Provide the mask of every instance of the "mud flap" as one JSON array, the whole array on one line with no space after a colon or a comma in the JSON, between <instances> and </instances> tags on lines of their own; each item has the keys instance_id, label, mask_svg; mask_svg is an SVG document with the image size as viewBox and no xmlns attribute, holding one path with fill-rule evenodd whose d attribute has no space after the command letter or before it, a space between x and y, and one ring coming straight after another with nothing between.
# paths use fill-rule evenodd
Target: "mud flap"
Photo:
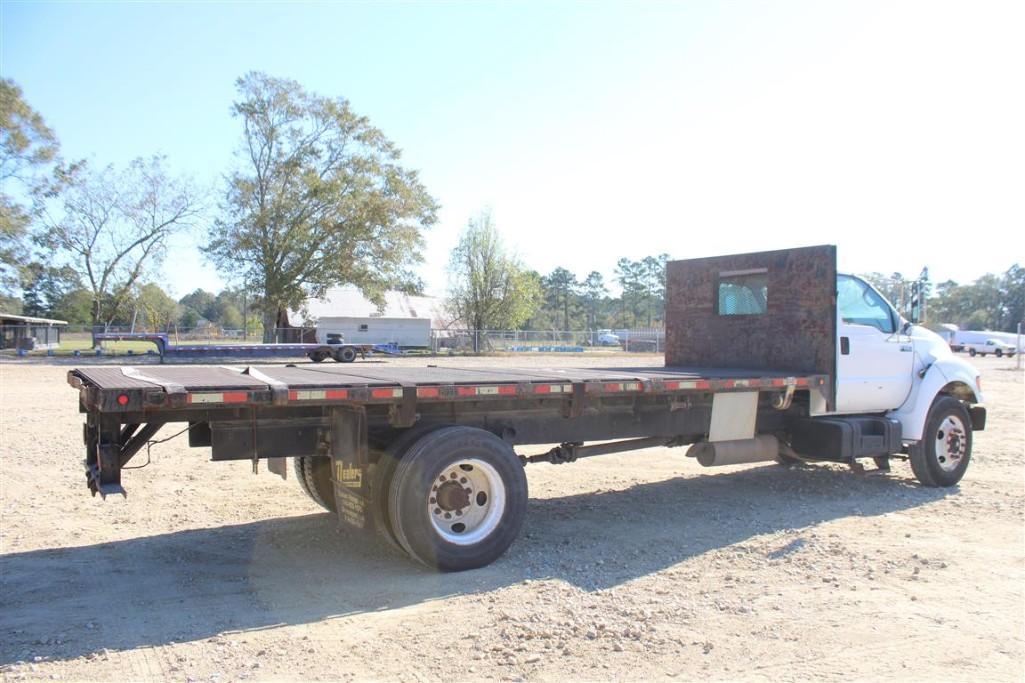
<instances>
[{"instance_id":1,"label":"mud flap","mask_svg":"<svg viewBox=\"0 0 1025 683\"><path fill-rule=\"evenodd\" d=\"M331 440L332 478L339 521L347 527L374 532L373 500L368 473L369 455L366 414L362 407L338 407L331 410Z\"/></svg>"}]
</instances>

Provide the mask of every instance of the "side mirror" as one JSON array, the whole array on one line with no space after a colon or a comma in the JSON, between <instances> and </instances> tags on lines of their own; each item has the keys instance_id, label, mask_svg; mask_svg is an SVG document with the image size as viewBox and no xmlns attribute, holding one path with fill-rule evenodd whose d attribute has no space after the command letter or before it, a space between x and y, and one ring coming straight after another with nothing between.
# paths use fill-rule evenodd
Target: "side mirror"
<instances>
[{"instance_id":1,"label":"side mirror","mask_svg":"<svg viewBox=\"0 0 1025 683\"><path fill-rule=\"evenodd\" d=\"M923 321L922 308L923 293L920 281L912 282L910 303L908 307L908 320L913 324L918 324Z\"/></svg>"},{"instance_id":2,"label":"side mirror","mask_svg":"<svg viewBox=\"0 0 1025 683\"><path fill-rule=\"evenodd\" d=\"M901 335L909 335L915 323L914 321L906 321L903 325L901 331Z\"/></svg>"}]
</instances>

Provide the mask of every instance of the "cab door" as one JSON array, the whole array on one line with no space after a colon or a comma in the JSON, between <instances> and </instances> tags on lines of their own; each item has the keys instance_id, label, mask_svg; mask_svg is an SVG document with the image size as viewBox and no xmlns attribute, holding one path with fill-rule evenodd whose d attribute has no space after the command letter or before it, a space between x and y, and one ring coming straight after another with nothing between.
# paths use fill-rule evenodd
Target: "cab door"
<instances>
[{"instance_id":1,"label":"cab door","mask_svg":"<svg viewBox=\"0 0 1025 683\"><path fill-rule=\"evenodd\" d=\"M910 336L901 333L901 321L890 305L872 288L863 281L851 276L839 275L837 291L838 331L838 364L837 413L881 412L898 408L905 401L912 388L914 361L913 345Z\"/></svg>"}]
</instances>

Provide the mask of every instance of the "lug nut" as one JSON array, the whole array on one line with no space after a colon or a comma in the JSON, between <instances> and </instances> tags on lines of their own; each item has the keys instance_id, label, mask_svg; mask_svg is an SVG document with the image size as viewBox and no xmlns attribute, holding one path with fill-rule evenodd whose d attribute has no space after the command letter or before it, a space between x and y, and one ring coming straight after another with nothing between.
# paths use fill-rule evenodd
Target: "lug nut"
<instances>
[{"instance_id":1,"label":"lug nut","mask_svg":"<svg viewBox=\"0 0 1025 683\"><path fill-rule=\"evenodd\" d=\"M439 508L435 508L434 510L434 514L441 514L442 510Z\"/></svg>"}]
</instances>

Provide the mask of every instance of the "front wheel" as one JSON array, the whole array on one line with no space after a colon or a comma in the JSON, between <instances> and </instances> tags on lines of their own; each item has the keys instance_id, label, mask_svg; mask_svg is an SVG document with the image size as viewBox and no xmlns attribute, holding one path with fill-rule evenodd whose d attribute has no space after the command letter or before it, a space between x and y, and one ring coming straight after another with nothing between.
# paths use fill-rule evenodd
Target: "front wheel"
<instances>
[{"instance_id":1,"label":"front wheel","mask_svg":"<svg viewBox=\"0 0 1025 683\"><path fill-rule=\"evenodd\" d=\"M999 358L1001 358L1003 356L1003 352L1000 348L995 351L995 355Z\"/></svg>"},{"instance_id":2,"label":"front wheel","mask_svg":"<svg viewBox=\"0 0 1025 683\"><path fill-rule=\"evenodd\" d=\"M328 358L329 358L331 354L329 349L323 348L319 348L310 352L308 356L313 362L318 363L322 362Z\"/></svg>"},{"instance_id":3,"label":"front wheel","mask_svg":"<svg viewBox=\"0 0 1025 683\"><path fill-rule=\"evenodd\" d=\"M977 353L978 352L974 349L969 349L969 354L971 357L975 357Z\"/></svg>"},{"instance_id":4,"label":"front wheel","mask_svg":"<svg viewBox=\"0 0 1025 683\"><path fill-rule=\"evenodd\" d=\"M527 501L527 482L522 465L510 446L493 434L477 428L456 426L442 428L425 435L410 447L398 463L392 478L388 496L388 512L395 537L409 555L426 565L444 571L460 571L485 566L501 556L516 538L524 520Z\"/></svg>"},{"instance_id":5,"label":"front wheel","mask_svg":"<svg viewBox=\"0 0 1025 683\"><path fill-rule=\"evenodd\" d=\"M948 487L957 484L963 476L970 461L972 446L972 432L970 415L962 402L949 396L942 396L937 398L931 407L921 441L910 449L910 462L913 472L920 483L929 487Z\"/></svg>"}]
</instances>

